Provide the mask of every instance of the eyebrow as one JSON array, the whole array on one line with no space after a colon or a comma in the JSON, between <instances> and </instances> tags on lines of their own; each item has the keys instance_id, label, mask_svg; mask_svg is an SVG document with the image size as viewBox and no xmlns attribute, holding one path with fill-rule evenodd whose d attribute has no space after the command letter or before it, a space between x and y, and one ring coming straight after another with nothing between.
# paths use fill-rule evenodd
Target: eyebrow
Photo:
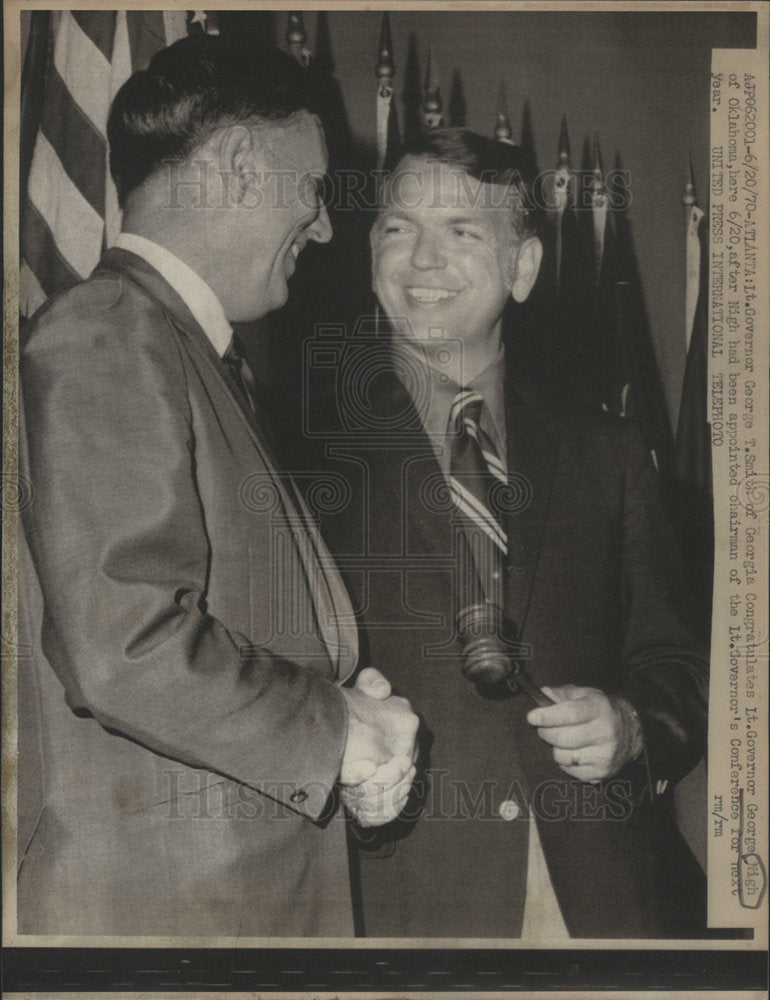
<instances>
[{"instance_id":1,"label":"eyebrow","mask_svg":"<svg viewBox=\"0 0 770 1000\"><path fill-rule=\"evenodd\" d=\"M446 219L442 220L443 224L448 226L459 225L474 225L484 227L487 223L486 219L473 216L464 215L462 216L453 216ZM381 209L380 216L381 219L390 218L402 219L406 221L414 221L413 215L404 210L388 207Z\"/></svg>"},{"instance_id":2,"label":"eyebrow","mask_svg":"<svg viewBox=\"0 0 770 1000\"><path fill-rule=\"evenodd\" d=\"M450 225L474 225L483 227L486 223L486 219L472 216L456 216L445 220L445 224Z\"/></svg>"}]
</instances>

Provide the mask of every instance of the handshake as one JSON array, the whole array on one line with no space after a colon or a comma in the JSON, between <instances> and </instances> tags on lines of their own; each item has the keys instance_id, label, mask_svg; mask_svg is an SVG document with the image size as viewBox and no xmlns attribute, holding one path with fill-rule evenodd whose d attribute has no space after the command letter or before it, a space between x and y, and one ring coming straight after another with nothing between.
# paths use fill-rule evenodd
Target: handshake
<instances>
[{"instance_id":1,"label":"handshake","mask_svg":"<svg viewBox=\"0 0 770 1000\"><path fill-rule=\"evenodd\" d=\"M365 668L359 675L353 688L343 690L348 705L348 734L339 777L342 801L353 819L362 827L380 826L396 818L404 807L414 779L417 754L416 738L419 720L406 699L391 695L391 685L380 672L373 668Z\"/></svg>"}]
</instances>

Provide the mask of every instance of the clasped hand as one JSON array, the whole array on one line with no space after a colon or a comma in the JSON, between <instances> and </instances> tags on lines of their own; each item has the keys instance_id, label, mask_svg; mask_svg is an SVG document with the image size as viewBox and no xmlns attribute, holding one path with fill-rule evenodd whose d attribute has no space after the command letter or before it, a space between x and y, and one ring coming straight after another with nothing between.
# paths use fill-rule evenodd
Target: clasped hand
<instances>
[{"instance_id":1,"label":"clasped hand","mask_svg":"<svg viewBox=\"0 0 770 1000\"><path fill-rule=\"evenodd\" d=\"M340 773L341 798L348 811L361 826L367 827L383 825L396 817L403 809L414 779L417 753L416 736L419 721L406 699L392 695L390 683L375 668L365 668L359 675L353 689L343 689L349 710L348 736Z\"/></svg>"},{"instance_id":2,"label":"clasped hand","mask_svg":"<svg viewBox=\"0 0 770 1000\"><path fill-rule=\"evenodd\" d=\"M561 687L543 689L557 704L531 710L526 717L529 723L537 727L539 736L553 747L553 759L566 773L583 781L594 782L613 776L634 756L634 748L640 734L627 732L628 720L616 702L598 689L566 685Z\"/></svg>"}]
</instances>

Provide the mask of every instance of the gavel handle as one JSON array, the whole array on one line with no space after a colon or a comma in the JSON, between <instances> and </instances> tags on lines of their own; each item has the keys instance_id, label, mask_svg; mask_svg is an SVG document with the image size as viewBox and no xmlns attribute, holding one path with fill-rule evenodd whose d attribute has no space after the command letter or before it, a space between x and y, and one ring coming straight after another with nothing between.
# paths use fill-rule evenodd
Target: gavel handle
<instances>
[{"instance_id":1,"label":"gavel handle","mask_svg":"<svg viewBox=\"0 0 770 1000\"><path fill-rule=\"evenodd\" d=\"M546 707L555 703L552 699L545 694L534 682L524 667L517 661L511 661L511 672L505 681L515 694L519 689L529 696L536 706L541 707Z\"/></svg>"}]
</instances>

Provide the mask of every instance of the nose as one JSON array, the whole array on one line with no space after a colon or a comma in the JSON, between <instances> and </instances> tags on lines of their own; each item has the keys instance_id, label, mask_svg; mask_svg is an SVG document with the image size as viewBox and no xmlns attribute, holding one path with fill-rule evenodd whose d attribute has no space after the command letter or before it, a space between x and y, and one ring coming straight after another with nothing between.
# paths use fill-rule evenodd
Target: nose
<instances>
[{"instance_id":1,"label":"nose","mask_svg":"<svg viewBox=\"0 0 770 1000\"><path fill-rule=\"evenodd\" d=\"M411 259L411 264L415 269L426 270L445 267L447 262L443 252L439 236L424 230L419 233L413 248Z\"/></svg>"},{"instance_id":2,"label":"nose","mask_svg":"<svg viewBox=\"0 0 770 1000\"><path fill-rule=\"evenodd\" d=\"M325 204L320 204L319 213L317 217L313 222L309 229L309 237L315 241L321 243L328 243L334 234Z\"/></svg>"}]
</instances>

